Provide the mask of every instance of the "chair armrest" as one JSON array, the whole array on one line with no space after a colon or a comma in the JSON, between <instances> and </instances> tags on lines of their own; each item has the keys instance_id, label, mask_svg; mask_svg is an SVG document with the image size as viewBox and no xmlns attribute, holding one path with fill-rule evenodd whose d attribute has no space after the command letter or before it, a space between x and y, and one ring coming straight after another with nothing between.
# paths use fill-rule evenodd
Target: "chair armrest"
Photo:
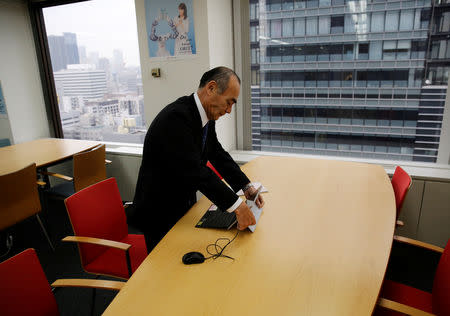
<instances>
[{"instance_id":1,"label":"chair armrest","mask_svg":"<svg viewBox=\"0 0 450 316\"><path fill-rule=\"evenodd\" d=\"M394 235L394 240L400 242L404 243L423 248L434 251L439 253L443 253L444 249L440 247L423 242L412 239L406 237L398 236Z\"/></svg>"},{"instance_id":2,"label":"chair armrest","mask_svg":"<svg viewBox=\"0 0 450 316\"><path fill-rule=\"evenodd\" d=\"M42 181L37 181L37 183L36 181L37 185L41 186L45 186L46 184L46 182Z\"/></svg>"},{"instance_id":3,"label":"chair armrest","mask_svg":"<svg viewBox=\"0 0 450 316\"><path fill-rule=\"evenodd\" d=\"M71 181L74 179L71 177L60 174L52 172L45 171L41 171L39 172L43 175L53 176L67 181Z\"/></svg>"},{"instance_id":4,"label":"chair armrest","mask_svg":"<svg viewBox=\"0 0 450 316\"><path fill-rule=\"evenodd\" d=\"M113 162L110 160L105 159L105 164L110 164Z\"/></svg>"},{"instance_id":5,"label":"chair armrest","mask_svg":"<svg viewBox=\"0 0 450 316\"><path fill-rule=\"evenodd\" d=\"M111 290L115 290L120 291L126 282L116 281L105 280L89 279L58 279L50 285L53 287L76 287L93 288Z\"/></svg>"},{"instance_id":6,"label":"chair armrest","mask_svg":"<svg viewBox=\"0 0 450 316\"><path fill-rule=\"evenodd\" d=\"M384 308L402 313L407 315L418 316L433 316L434 314L429 313L412 307L407 305L402 304L394 301L383 298L379 298L376 304Z\"/></svg>"},{"instance_id":7,"label":"chair armrest","mask_svg":"<svg viewBox=\"0 0 450 316\"><path fill-rule=\"evenodd\" d=\"M403 227L404 226L404 222L400 220L397 220L396 222L396 226L399 227Z\"/></svg>"},{"instance_id":8,"label":"chair armrest","mask_svg":"<svg viewBox=\"0 0 450 316\"><path fill-rule=\"evenodd\" d=\"M69 242L77 242L86 243L104 246L118 249L126 251L132 246L130 244L114 241L104 239L88 237L74 236L68 236L64 238L63 237L62 241Z\"/></svg>"}]
</instances>

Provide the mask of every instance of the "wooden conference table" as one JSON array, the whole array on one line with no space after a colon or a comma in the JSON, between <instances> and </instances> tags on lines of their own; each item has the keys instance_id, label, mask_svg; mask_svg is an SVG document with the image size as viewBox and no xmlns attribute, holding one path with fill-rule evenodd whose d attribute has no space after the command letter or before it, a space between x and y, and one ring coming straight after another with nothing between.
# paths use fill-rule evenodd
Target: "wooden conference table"
<instances>
[{"instance_id":1,"label":"wooden conference table","mask_svg":"<svg viewBox=\"0 0 450 316\"><path fill-rule=\"evenodd\" d=\"M199 229L194 226L211 203L204 197L180 220L145 260L106 310L105 315L370 315L374 309L385 272L392 243L395 221L395 199L389 178L381 166L357 163L325 160L272 157L261 157L251 161L241 169L254 181L261 181L270 191L264 194L266 205L254 233L247 231L240 233L236 239L224 252L228 255L234 257L235 261L224 258L211 259L202 264L186 266L181 261L182 256L189 251L199 251L206 254L205 247L220 237L232 238L236 232L211 229Z\"/></svg>"},{"instance_id":2,"label":"wooden conference table","mask_svg":"<svg viewBox=\"0 0 450 316\"><path fill-rule=\"evenodd\" d=\"M89 150L100 144L99 142L93 141L48 138L46 139L40 139L0 148L0 174L5 174L16 171L25 167L34 162L36 163L37 168L46 167L70 158L75 154Z\"/></svg>"}]
</instances>

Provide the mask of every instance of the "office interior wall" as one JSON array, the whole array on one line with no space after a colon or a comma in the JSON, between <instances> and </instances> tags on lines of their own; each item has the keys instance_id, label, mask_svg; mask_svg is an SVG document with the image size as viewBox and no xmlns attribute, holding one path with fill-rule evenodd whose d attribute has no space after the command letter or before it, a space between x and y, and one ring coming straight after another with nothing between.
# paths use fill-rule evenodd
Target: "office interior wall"
<instances>
[{"instance_id":1,"label":"office interior wall","mask_svg":"<svg viewBox=\"0 0 450 316\"><path fill-rule=\"evenodd\" d=\"M148 126L157 114L168 104L172 102L181 96L190 94L196 91L200 77L209 67L208 40L208 30L207 9L206 0L193 0L194 13L194 23L197 52L195 56L182 59L174 59L163 61L152 61L149 56L147 35L146 30L145 0L135 0L141 66L145 108L145 118ZM161 68L161 77L155 79L151 75L151 68ZM191 17L193 13L188 13Z\"/></svg>"},{"instance_id":2,"label":"office interior wall","mask_svg":"<svg viewBox=\"0 0 450 316\"><path fill-rule=\"evenodd\" d=\"M225 66L234 69L233 33L232 4L232 0L225 0L221 1L207 1L208 17L208 35L209 47L210 67ZM236 105L234 105L231 113L223 116L216 123L219 141L226 150L236 149Z\"/></svg>"},{"instance_id":3,"label":"office interior wall","mask_svg":"<svg viewBox=\"0 0 450 316\"><path fill-rule=\"evenodd\" d=\"M196 91L202 74L211 68L220 65L233 66L231 0L221 1L193 0L195 36L197 51L196 55L182 59L173 59L162 61L153 61L149 57L146 28L145 0L135 0L140 55L145 107L145 118L148 126L155 116L167 105L181 96L190 94ZM217 131L220 140L226 150L234 149L236 135L234 114L229 118L221 119L218 123ZM152 68L161 68L161 77L153 78L150 73ZM214 42L210 46L210 40Z\"/></svg>"},{"instance_id":4,"label":"office interior wall","mask_svg":"<svg viewBox=\"0 0 450 316\"><path fill-rule=\"evenodd\" d=\"M50 136L49 124L47 119L35 48L27 4L26 0L0 0L0 79L8 113L7 120L10 126L11 141L17 143ZM8 129L4 118L0 121L2 137Z\"/></svg>"}]
</instances>

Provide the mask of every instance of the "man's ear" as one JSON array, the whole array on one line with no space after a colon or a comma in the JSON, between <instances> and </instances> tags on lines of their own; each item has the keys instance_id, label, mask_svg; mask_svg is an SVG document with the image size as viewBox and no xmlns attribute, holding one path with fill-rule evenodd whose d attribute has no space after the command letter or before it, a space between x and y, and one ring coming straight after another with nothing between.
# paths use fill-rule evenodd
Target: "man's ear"
<instances>
[{"instance_id":1,"label":"man's ear","mask_svg":"<svg viewBox=\"0 0 450 316\"><path fill-rule=\"evenodd\" d=\"M208 94L210 95L214 94L217 88L217 83L213 80L207 83L207 88L206 86Z\"/></svg>"}]
</instances>

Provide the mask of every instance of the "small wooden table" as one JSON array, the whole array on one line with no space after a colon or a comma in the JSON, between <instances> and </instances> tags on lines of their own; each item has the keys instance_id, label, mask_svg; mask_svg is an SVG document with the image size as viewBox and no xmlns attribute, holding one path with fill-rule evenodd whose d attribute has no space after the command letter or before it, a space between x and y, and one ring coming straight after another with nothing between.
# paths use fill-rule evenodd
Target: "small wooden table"
<instances>
[{"instance_id":1,"label":"small wooden table","mask_svg":"<svg viewBox=\"0 0 450 316\"><path fill-rule=\"evenodd\" d=\"M6 174L20 169L34 162L36 163L37 168L42 168L65 160L72 157L75 154L89 150L100 144L99 142L93 141L76 140L68 139L40 139L0 148L0 174Z\"/></svg>"},{"instance_id":2,"label":"small wooden table","mask_svg":"<svg viewBox=\"0 0 450 316\"><path fill-rule=\"evenodd\" d=\"M145 260L106 310L104 315L343 315L370 315L374 309L385 272L391 248L395 224L395 199L389 178L382 166L327 160L274 157L261 157L251 161L242 168L253 181L261 181L270 191L264 194L266 205L254 233L247 231L241 232L233 243L226 249L225 254L234 257L235 261L224 258L211 259L202 264L186 266L181 261L182 256L189 251L199 251L206 254L205 247L220 237L232 238L236 230L229 231L195 228L194 226L211 203L204 197L179 221Z\"/></svg>"}]
</instances>

